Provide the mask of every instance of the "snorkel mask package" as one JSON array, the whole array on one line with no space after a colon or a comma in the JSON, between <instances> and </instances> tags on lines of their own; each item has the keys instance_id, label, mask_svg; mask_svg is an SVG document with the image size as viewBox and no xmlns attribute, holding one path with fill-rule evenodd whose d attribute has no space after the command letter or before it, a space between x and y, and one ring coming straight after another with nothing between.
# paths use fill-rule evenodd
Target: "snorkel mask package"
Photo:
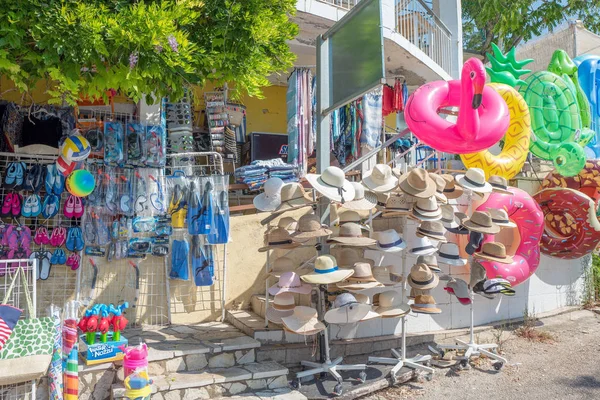
<instances>
[{"instance_id":1,"label":"snorkel mask package","mask_svg":"<svg viewBox=\"0 0 600 400\"><path fill-rule=\"evenodd\" d=\"M166 135L164 127L159 125L146 126L146 135L144 143L145 165L149 167L161 168L166 165Z\"/></svg>"},{"instance_id":2,"label":"snorkel mask package","mask_svg":"<svg viewBox=\"0 0 600 400\"><path fill-rule=\"evenodd\" d=\"M126 136L127 158L128 164L135 166L143 166L146 158L144 142L146 139L146 127L140 123L132 122L128 122L126 126Z\"/></svg>"},{"instance_id":3,"label":"snorkel mask package","mask_svg":"<svg viewBox=\"0 0 600 400\"><path fill-rule=\"evenodd\" d=\"M124 153L124 129L123 124L117 121L113 121L109 122L105 122L104 127L104 163L114 163L118 164L123 162L125 160Z\"/></svg>"}]
</instances>

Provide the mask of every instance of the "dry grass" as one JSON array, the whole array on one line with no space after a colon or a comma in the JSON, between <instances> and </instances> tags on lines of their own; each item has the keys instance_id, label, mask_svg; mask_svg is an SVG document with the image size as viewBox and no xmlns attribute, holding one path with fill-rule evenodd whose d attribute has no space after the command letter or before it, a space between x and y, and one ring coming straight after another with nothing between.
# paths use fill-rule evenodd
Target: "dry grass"
<instances>
[{"instance_id":1,"label":"dry grass","mask_svg":"<svg viewBox=\"0 0 600 400\"><path fill-rule=\"evenodd\" d=\"M556 338L549 332L537 329L539 321L535 314L535 309L530 313L528 309L525 309L523 316L523 325L516 329L514 333L517 336L533 342L546 343L552 343L556 341Z\"/></svg>"}]
</instances>

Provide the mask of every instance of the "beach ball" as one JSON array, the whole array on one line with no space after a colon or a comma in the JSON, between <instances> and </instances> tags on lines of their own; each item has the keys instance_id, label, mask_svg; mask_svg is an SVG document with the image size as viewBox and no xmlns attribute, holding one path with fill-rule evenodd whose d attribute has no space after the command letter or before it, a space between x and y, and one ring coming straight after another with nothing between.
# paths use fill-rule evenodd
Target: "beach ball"
<instances>
[{"instance_id":1,"label":"beach ball","mask_svg":"<svg viewBox=\"0 0 600 400\"><path fill-rule=\"evenodd\" d=\"M87 196L93 192L95 185L95 179L93 175L88 171L83 169L73 171L67 178L66 181L66 188L69 193L77 197L83 197Z\"/></svg>"},{"instance_id":2,"label":"beach ball","mask_svg":"<svg viewBox=\"0 0 600 400\"><path fill-rule=\"evenodd\" d=\"M66 137L60 147L60 155L64 160L71 161L81 161L86 159L89 155L91 151L91 147L88 140L80 134L70 135L71 136Z\"/></svg>"}]
</instances>

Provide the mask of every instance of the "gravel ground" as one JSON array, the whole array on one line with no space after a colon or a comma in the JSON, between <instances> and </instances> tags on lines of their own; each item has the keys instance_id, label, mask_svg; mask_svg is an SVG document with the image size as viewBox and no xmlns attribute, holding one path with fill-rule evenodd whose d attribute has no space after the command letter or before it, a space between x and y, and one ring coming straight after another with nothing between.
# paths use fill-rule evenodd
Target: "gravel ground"
<instances>
[{"instance_id":1,"label":"gravel ground","mask_svg":"<svg viewBox=\"0 0 600 400\"><path fill-rule=\"evenodd\" d=\"M484 399L488 400L499 399L548 400L561 399L600 399L600 316L594 312L583 310L541 320L538 329L549 332L556 340L552 343L531 342L517 336L509 330L502 334L502 352L509 362L500 372L496 372L488 359L474 360L471 370L459 370L454 367L446 369L437 369L432 381L411 382L397 388L389 388L363 398L369 400L416 399L422 400L459 399ZM476 341L480 343L496 343L500 330L480 334Z\"/></svg>"}]
</instances>

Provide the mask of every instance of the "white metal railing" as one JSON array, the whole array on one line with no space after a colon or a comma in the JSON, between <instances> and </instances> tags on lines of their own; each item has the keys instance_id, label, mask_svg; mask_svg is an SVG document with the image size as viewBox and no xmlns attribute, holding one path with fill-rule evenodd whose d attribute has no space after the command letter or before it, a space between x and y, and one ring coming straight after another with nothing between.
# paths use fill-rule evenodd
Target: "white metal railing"
<instances>
[{"instance_id":1,"label":"white metal railing","mask_svg":"<svg viewBox=\"0 0 600 400\"><path fill-rule=\"evenodd\" d=\"M336 7L346 10L350 10L351 9L356 5L357 5L360 0L318 0L318 1L335 6Z\"/></svg>"},{"instance_id":2,"label":"white metal railing","mask_svg":"<svg viewBox=\"0 0 600 400\"><path fill-rule=\"evenodd\" d=\"M399 33L422 51L446 71L450 72L452 67L451 46L451 32L438 17L434 13L425 1L421 0L396 0L396 30Z\"/></svg>"}]
</instances>

